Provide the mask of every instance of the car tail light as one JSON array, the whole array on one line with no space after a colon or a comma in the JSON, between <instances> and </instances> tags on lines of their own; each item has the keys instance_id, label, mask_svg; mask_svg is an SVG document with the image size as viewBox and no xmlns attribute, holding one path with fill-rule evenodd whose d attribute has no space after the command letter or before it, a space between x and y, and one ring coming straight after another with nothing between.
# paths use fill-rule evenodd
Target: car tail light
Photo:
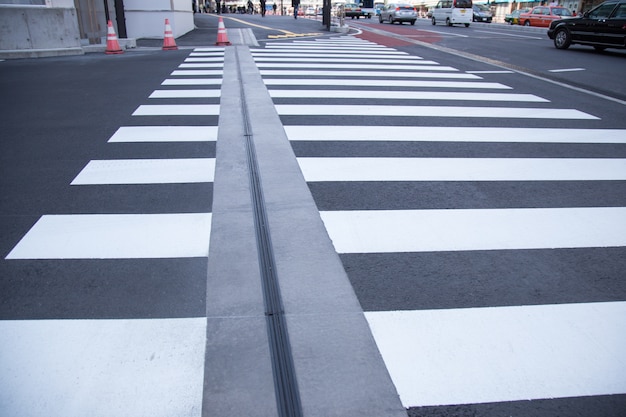
<instances>
[{"instance_id":1,"label":"car tail light","mask_svg":"<svg viewBox=\"0 0 626 417\"><path fill-rule=\"evenodd\" d=\"M400 7L396 7L395 10L396 11L400 11Z\"/></svg>"}]
</instances>

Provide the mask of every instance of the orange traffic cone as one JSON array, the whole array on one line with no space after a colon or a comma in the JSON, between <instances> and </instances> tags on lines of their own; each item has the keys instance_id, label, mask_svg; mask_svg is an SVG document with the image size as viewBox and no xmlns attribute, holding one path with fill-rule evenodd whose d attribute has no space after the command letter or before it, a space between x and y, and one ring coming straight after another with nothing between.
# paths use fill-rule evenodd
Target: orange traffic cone
<instances>
[{"instance_id":1,"label":"orange traffic cone","mask_svg":"<svg viewBox=\"0 0 626 417\"><path fill-rule=\"evenodd\" d=\"M226 46L231 45L231 44L228 39L225 26L224 25L223 19L220 15L219 19L218 28L218 32L216 45L221 46Z\"/></svg>"},{"instance_id":2,"label":"orange traffic cone","mask_svg":"<svg viewBox=\"0 0 626 417\"><path fill-rule=\"evenodd\" d=\"M124 53L120 46L118 40L117 36L114 30L111 19L108 21L107 38L107 46L105 52L107 54L119 54Z\"/></svg>"},{"instance_id":3,"label":"orange traffic cone","mask_svg":"<svg viewBox=\"0 0 626 417\"><path fill-rule=\"evenodd\" d=\"M165 19L165 28L164 41L162 49L165 50L177 50L178 48L175 42L172 31L169 21L169 19Z\"/></svg>"}]
</instances>

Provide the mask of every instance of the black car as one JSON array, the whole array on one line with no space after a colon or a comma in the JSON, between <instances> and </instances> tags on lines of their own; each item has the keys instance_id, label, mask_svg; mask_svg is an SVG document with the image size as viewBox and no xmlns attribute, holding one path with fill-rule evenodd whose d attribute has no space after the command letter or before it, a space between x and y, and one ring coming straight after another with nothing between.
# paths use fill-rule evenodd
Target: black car
<instances>
[{"instance_id":1,"label":"black car","mask_svg":"<svg viewBox=\"0 0 626 417\"><path fill-rule=\"evenodd\" d=\"M565 49L574 44L591 45L597 50L603 50L607 48L626 48L626 0L610 0L603 3L579 17L570 18L553 21L550 25L548 31L549 38L554 40L555 47L559 49Z\"/></svg>"},{"instance_id":2,"label":"black car","mask_svg":"<svg viewBox=\"0 0 626 417\"><path fill-rule=\"evenodd\" d=\"M491 23L493 16L491 11L489 7L482 5L474 4L472 8L473 8L473 22L482 22Z\"/></svg>"}]
</instances>

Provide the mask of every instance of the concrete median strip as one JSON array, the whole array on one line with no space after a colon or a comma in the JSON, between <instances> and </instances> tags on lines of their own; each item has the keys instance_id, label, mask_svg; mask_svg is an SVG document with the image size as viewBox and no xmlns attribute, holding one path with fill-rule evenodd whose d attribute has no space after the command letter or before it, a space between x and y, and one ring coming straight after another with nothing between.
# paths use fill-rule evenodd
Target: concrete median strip
<instances>
[{"instance_id":1,"label":"concrete median strip","mask_svg":"<svg viewBox=\"0 0 626 417\"><path fill-rule=\"evenodd\" d=\"M268 338L262 293L250 190L241 104L244 97L250 112L249 121L276 268L277 281L281 294L301 405L307 416L406 416L351 285L328 236L274 106L247 47L238 46L226 51L215 176L212 231L209 258L207 314L207 359L203 408L219 416L277 415ZM241 391L262 380L264 385L256 385L242 398ZM243 94L240 90L239 72L245 79ZM223 387L238 387L230 392Z\"/></svg>"}]
</instances>

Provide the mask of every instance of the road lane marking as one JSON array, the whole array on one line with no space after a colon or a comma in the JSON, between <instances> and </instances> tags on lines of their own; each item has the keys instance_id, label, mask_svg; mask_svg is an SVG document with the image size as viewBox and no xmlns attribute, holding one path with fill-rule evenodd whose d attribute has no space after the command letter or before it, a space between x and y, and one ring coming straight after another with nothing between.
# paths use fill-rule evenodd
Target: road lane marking
<instances>
[{"instance_id":1,"label":"road lane marking","mask_svg":"<svg viewBox=\"0 0 626 417\"><path fill-rule=\"evenodd\" d=\"M141 105L133 112L133 116L180 116L185 115L192 116L196 116L219 115L220 105L191 105Z\"/></svg>"},{"instance_id":2,"label":"road lane marking","mask_svg":"<svg viewBox=\"0 0 626 417\"><path fill-rule=\"evenodd\" d=\"M600 120L595 116L573 109L531 108L477 107L435 106L386 106L364 105L288 105L276 104L276 109L279 115L318 116L340 115L349 116L369 116L374 115L378 116L415 117L461 117L484 118L513 118L538 119Z\"/></svg>"},{"instance_id":3,"label":"road lane marking","mask_svg":"<svg viewBox=\"0 0 626 417\"><path fill-rule=\"evenodd\" d=\"M480 79L482 78L472 74L460 73L441 73L427 72L373 71L343 71L321 70L275 70L259 69L261 76L291 76L318 77L322 76L327 77L361 77L374 78L378 77L391 78L398 78L402 77L411 78L434 78L457 79Z\"/></svg>"},{"instance_id":4,"label":"road lane marking","mask_svg":"<svg viewBox=\"0 0 626 417\"><path fill-rule=\"evenodd\" d=\"M563 69L557 69L549 70L549 72L557 73L562 72L570 72L585 71L585 69L583 68L567 68Z\"/></svg>"},{"instance_id":5,"label":"road lane marking","mask_svg":"<svg viewBox=\"0 0 626 417\"><path fill-rule=\"evenodd\" d=\"M328 158L300 157L298 161L306 181L311 182L336 181L614 181L626 181L626 159L556 158L378 158L346 158L332 157Z\"/></svg>"},{"instance_id":6,"label":"road lane marking","mask_svg":"<svg viewBox=\"0 0 626 417\"><path fill-rule=\"evenodd\" d=\"M225 49L224 47L196 47L198 48L194 48L193 53L209 53L220 54L224 55Z\"/></svg>"},{"instance_id":7,"label":"road lane marking","mask_svg":"<svg viewBox=\"0 0 626 417\"><path fill-rule=\"evenodd\" d=\"M167 79L162 82L161 85L221 85L223 80L220 78L191 78L189 79Z\"/></svg>"},{"instance_id":8,"label":"road lane marking","mask_svg":"<svg viewBox=\"0 0 626 417\"><path fill-rule=\"evenodd\" d=\"M192 57L188 58L185 59L184 62L219 62L223 64L224 60L223 56L219 57L193 57L194 55L190 54Z\"/></svg>"},{"instance_id":9,"label":"road lane marking","mask_svg":"<svg viewBox=\"0 0 626 417\"><path fill-rule=\"evenodd\" d=\"M586 208L472 209L414 210L325 211L320 213L337 253L376 253L495 250L614 247L626 246L626 207Z\"/></svg>"},{"instance_id":10,"label":"road lane marking","mask_svg":"<svg viewBox=\"0 0 626 417\"><path fill-rule=\"evenodd\" d=\"M254 62L311 62L318 63L322 62L333 63L374 63L405 64L415 64L438 65L439 63L435 61L429 61L417 59L415 60L407 59L402 57L370 58L348 58L350 57L342 58L313 58L309 57L305 58L285 57L279 56L281 57L256 57Z\"/></svg>"},{"instance_id":11,"label":"road lane marking","mask_svg":"<svg viewBox=\"0 0 626 417\"><path fill-rule=\"evenodd\" d=\"M107 160L93 160L89 162L71 183L71 185L139 184L160 184L213 182L214 178L215 164L215 158L182 158L180 159L129 159Z\"/></svg>"},{"instance_id":12,"label":"road lane marking","mask_svg":"<svg viewBox=\"0 0 626 417\"><path fill-rule=\"evenodd\" d=\"M178 68L223 68L224 64L223 63L209 62L196 62L192 63L183 63L178 66Z\"/></svg>"},{"instance_id":13,"label":"road lane marking","mask_svg":"<svg viewBox=\"0 0 626 417\"><path fill-rule=\"evenodd\" d=\"M2 350L0 357L0 372L4 382L0 395L3 415L22 416L88 416L95 417L148 415L156 417L201 415L206 337L206 317L190 318L67 320L0 320L0 343Z\"/></svg>"},{"instance_id":14,"label":"road lane marking","mask_svg":"<svg viewBox=\"0 0 626 417\"><path fill-rule=\"evenodd\" d=\"M192 52L188 55L191 57L221 57L223 61L224 53L223 51L221 52ZM198 51L198 49L195 49L195 51Z\"/></svg>"},{"instance_id":15,"label":"road lane marking","mask_svg":"<svg viewBox=\"0 0 626 417\"><path fill-rule=\"evenodd\" d=\"M391 52L396 52L392 49L387 50L387 47L383 46L377 46L365 45L361 46L349 45L342 45L329 47L328 45L316 45L304 46L296 44L284 43L279 45L267 44L264 50L270 52L276 50L315 51L328 51L329 49L334 52L337 51L351 51L347 53L352 53L366 51L385 54Z\"/></svg>"},{"instance_id":16,"label":"road lane marking","mask_svg":"<svg viewBox=\"0 0 626 417\"><path fill-rule=\"evenodd\" d=\"M5 259L114 259L207 257L208 253L211 221L211 213L175 213L171 214L87 214L65 215L43 215L9 254Z\"/></svg>"},{"instance_id":17,"label":"road lane marking","mask_svg":"<svg viewBox=\"0 0 626 417\"><path fill-rule=\"evenodd\" d=\"M260 68L279 68L302 69L325 69L329 70L334 69L345 69L368 70L391 70L436 71L458 71L458 69L449 66L427 65L421 63L417 65L405 65L383 64L361 64L339 63L284 63L258 62L255 64Z\"/></svg>"},{"instance_id":18,"label":"road lane marking","mask_svg":"<svg viewBox=\"0 0 626 417\"><path fill-rule=\"evenodd\" d=\"M411 80L389 79L375 79L367 80L366 86L362 79L322 79L318 78L314 79L308 78L281 78L273 79L268 77L263 80L266 86L287 85L295 85L318 86L321 84L328 86L389 87L400 87L417 88L421 87L434 88L463 88L486 89L512 89L511 87L498 83L475 81L452 81L430 80Z\"/></svg>"},{"instance_id":19,"label":"road lane marking","mask_svg":"<svg viewBox=\"0 0 626 417\"><path fill-rule=\"evenodd\" d=\"M467 73L476 74L514 74L514 72L509 70L494 70L492 71L466 71Z\"/></svg>"},{"instance_id":20,"label":"road lane marking","mask_svg":"<svg viewBox=\"0 0 626 417\"><path fill-rule=\"evenodd\" d=\"M352 55L345 53L338 53L334 54L330 49L327 53L315 52L306 53L302 52L293 52L289 51L283 52L260 52L252 53L252 55L255 60L265 58L310 58L333 59L345 60L358 59L364 59L368 60L373 59L381 59L393 61L400 60L420 60L423 58L417 58L410 55L406 55L402 53L392 54L368 54L360 53Z\"/></svg>"},{"instance_id":21,"label":"road lane marking","mask_svg":"<svg viewBox=\"0 0 626 417\"><path fill-rule=\"evenodd\" d=\"M432 406L466 404L619 394L626 394L626 302L614 302L411 311L365 312L365 314L379 349L405 407Z\"/></svg>"},{"instance_id":22,"label":"road lane marking","mask_svg":"<svg viewBox=\"0 0 626 417\"><path fill-rule=\"evenodd\" d=\"M439 142L492 142L515 143L626 143L626 130L618 129L579 129L557 128L509 128L485 127L393 126L356 126L344 125L340 126L332 125L316 126L313 130L311 126L291 125L286 125L285 130L290 140L295 141L411 141L422 142L426 141Z\"/></svg>"},{"instance_id":23,"label":"road lane marking","mask_svg":"<svg viewBox=\"0 0 626 417\"><path fill-rule=\"evenodd\" d=\"M319 54L325 57L329 57L335 55L340 55L344 56L356 55L363 56L364 50L355 50L351 48L332 48L326 47L314 49L310 49L299 47L299 49L287 48L272 48L268 45L266 49L251 50L253 56L272 56L279 53L298 54L308 56L313 56L313 54ZM379 57L383 56L394 55L409 56L408 53L390 49L375 50L370 48L371 49L364 49L371 55L375 55Z\"/></svg>"},{"instance_id":24,"label":"road lane marking","mask_svg":"<svg viewBox=\"0 0 626 417\"><path fill-rule=\"evenodd\" d=\"M404 100L455 100L478 101L532 102L548 102L550 101L531 94L486 93L468 92L439 92L417 91L399 91L395 90L382 92L378 90L286 90L270 89L269 93L272 98L324 98L367 99L395 100L399 99Z\"/></svg>"},{"instance_id":25,"label":"road lane marking","mask_svg":"<svg viewBox=\"0 0 626 417\"><path fill-rule=\"evenodd\" d=\"M175 70L170 74L173 76L223 76L223 70L222 69L218 70Z\"/></svg>"},{"instance_id":26,"label":"road lane marking","mask_svg":"<svg viewBox=\"0 0 626 417\"><path fill-rule=\"evenodd\" d=\"M219 98L221 95L221 89L187 89L185 90L155 90L148 98Z\"/></svg>"},{"instance_id":27,"label":"road lane marking","mask_svg":"<svg viewBox=\"0 0 626 417\"><path fill-rule=\"evenodd\" d=\"M114 143L143 142L205 142L217 140L217 126L121 126L111 137L108 142Z\"/></svg>"}]
</instances>

